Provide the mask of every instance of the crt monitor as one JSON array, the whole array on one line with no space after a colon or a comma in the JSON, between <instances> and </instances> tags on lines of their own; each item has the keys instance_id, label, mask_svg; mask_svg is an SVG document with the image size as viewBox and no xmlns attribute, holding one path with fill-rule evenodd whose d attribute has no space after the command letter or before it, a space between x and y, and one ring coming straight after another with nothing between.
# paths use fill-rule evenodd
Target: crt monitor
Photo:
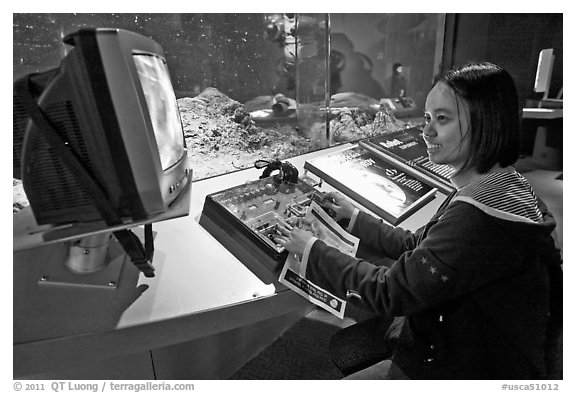
<instances>
[{"instance_id":1,"label":"crt monitor","mask_svg":"<svg viewBox=\"0 0 576 393\"><path fill-rule=\"evenodd\" d=\"M63 41L73 47L56 69L39 74L33 74L16 81L14 87L14 177L21 179L37 224L62 224L104 219L94 200L95 196L86 185L85 176L78 176L54 144L63 145L75 157L94 185L101 190L107 205L122 223L152 218L167 211L190 180L186 147L177 103L162 48L153 40L138 34L118 29L95 28L81 30L65 37ZM26 97L27 93L36 104L47 123L33 119ZM61 142L48 139L48 128L52 128Z\"/></svg>"},{"instance_id":2,"label":"crt monitor","mask_svg":"<svg viewBox=\"0 0 576 393\"><path fill-rule=\"evenodd\" d=\"M164 53L160 45L150 38L121 29L92 28L80 30L65 37L64 42L72 47L56 69L29 75L14 81L13 128L14 177L21 179L37 225L60 229L68 227L90 227L94 222L114 233L125 249L135 241L130 236L126 237L127 227L145 224L149 228L151 222L188 214L189 192L192 174L189 168L187 152L181 120Z\"/></svg>"}]
</instances>

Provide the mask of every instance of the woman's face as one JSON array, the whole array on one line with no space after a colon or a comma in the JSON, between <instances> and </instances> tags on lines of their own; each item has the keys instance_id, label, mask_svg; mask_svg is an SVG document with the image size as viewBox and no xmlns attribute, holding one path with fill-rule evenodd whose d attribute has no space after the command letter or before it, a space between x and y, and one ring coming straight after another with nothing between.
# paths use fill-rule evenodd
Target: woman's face
<instances>
[{"instance_id":1,"label":"woman's face","mask_svg":"<svg viewBox=\"0 0 576 393\"><path fill-rule=\"evenodd\" d=\"M458 169L463 165L469 153L470 148L469 111L467 106L463 100L458 99L453 90L444 83L438 83L432 89L427 97L425 105L425 124L423 135L427 145L427 150L430 161L436 164L446 164Z\"/></svg>"}]
</instances>

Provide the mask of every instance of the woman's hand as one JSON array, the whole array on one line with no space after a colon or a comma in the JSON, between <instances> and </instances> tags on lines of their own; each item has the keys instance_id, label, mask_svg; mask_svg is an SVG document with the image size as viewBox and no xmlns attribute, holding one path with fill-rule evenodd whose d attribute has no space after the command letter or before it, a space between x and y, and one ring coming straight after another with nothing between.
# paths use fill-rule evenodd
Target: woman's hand
<instances>
[{"instance_id":1,"label":"woman's hand","mask_svg":"<svg viewBox=\"0 0 576 393\"><path fill-rule=\"evenodd\" d=\"M322 204L324 207L328 208L336 213L338 218L350 219L354 211L355 207L344 195L338 192L328 192Z\"/></svg>"},{"instance_id":2,"label":"woman's hand","mask_svg":"<svg viewBox=\"0 0 576 393\"><path fill-rule=\"evenodd\" d=\"M313 236L311 232L285 224L286 225L278 225L278 234L275 238L275 241L286 249L288 252L293 253L301 257L303 254L305 247L307 243Z\"/></svg>"}]
</instances>

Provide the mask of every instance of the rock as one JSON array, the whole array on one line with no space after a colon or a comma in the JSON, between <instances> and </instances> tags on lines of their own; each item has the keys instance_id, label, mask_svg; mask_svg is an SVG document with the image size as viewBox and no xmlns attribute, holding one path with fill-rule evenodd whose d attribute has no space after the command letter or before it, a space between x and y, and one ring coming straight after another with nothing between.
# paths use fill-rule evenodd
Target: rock
<instances>
[{"instance_id":1,"label":"rock","mask_svg":"<svg viewBox=\"0 0 576 393\"><path fill-rule=\"evenodd\" d=\"M255 125L248 112L241 103L232 99L213 87L208 87L196 97L186 97L178 99L178 103L183 124L190 162L193 172L193 180L197 180L226 173L238 169L252 167L255 161L259 159L271 160L276 159L283 159L318 149L318 145L311 141L301 137L291 127L283 128L280 133L275 126L264 128ZM235 157L234 166L230 165L230 157ZM299 143L294 143L294 139L298 139Z\"/></svg>"}]
</instances>

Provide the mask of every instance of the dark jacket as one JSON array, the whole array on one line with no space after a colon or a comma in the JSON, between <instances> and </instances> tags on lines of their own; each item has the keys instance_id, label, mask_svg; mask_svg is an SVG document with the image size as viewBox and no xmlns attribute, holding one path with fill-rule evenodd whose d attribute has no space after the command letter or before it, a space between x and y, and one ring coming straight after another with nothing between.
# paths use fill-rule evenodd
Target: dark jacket
<instances>
[{"instance_id":1,"label":"dark jacket","mask_svg":"<svg viewBox=\"0 0 576 393\"><path fill-rule=\"evenodd\" d=\"M551 236L556 223L541 204L543 218L537 222L509 219L495 210L497 214L451 195L426 226L414 233L390 226L366 213L359 214L352 230L362 243L397 260L391 267L377 266L341 253L321 241L316 241L310 251L306 273L308 279L341 297L353 292L361 296L360 305L382 315L407 316L393 360L411 379L538 379L544 377L544 350L550 298L550 269L559 267L562 260Z\"/></svg>"}]
</instances>

